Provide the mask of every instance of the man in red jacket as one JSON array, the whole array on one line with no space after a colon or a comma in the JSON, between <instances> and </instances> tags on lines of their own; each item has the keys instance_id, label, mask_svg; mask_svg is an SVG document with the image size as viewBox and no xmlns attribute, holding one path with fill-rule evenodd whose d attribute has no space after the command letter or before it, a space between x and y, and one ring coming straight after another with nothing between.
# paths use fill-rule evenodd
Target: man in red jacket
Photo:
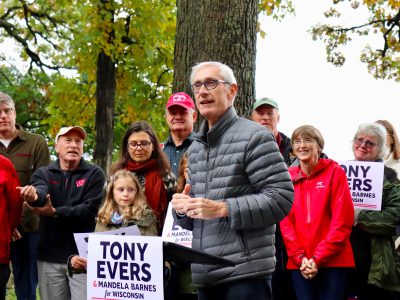
<instances>
[{"instance_id":1,"label":"man in red jacket","mask_svg":"<svg viewBox=\"0 0 400 300\"><path fill-rule=\"evenodd\" d=\"M10 244L12 237L12 233L19 223L21 219L22 205L22 201L16 186L19 186L19 182L17 174L10 160L1 155L0 156L0 299L5 299L6 293L6 287L10 274L9 262L10 250Z\"/></svg>"}]
</instances>

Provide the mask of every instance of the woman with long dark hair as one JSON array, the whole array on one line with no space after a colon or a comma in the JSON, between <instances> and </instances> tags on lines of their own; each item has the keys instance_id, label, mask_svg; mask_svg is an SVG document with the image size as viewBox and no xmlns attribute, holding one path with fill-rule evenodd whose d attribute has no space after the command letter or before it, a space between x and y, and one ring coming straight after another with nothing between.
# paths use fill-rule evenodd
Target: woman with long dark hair
<instances>
[{"instance_id":1,"label":"woman with long dark hair","mask_svg":"<svg viewBox=\"0 0 400 300\"><path fill-rule=\"evenodd\" d=\"M149 205L153 210L156 216L157 220L159 234L161 233L165 218L168 203L176 189L176 180L172 172L167 158L160 147L160 143L152 127L145 121L139 121L131 124L124 136L122 141L120 157L116 163L112 167L111 173L115 173L118 170L125 169L135 173L141 185L144 189L147 201Z\"/></svg>"}]
</instances>

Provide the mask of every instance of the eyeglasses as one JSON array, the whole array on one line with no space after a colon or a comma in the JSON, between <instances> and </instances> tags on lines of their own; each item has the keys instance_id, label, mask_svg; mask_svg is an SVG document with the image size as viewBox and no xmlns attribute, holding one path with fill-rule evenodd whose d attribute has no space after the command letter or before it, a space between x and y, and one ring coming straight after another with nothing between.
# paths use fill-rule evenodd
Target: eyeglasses
<instances>
[{"instance_id":1,"label":"eyeglasses","mask_svg":"<svg viewBox=\"0 0 400 300\"><path fill-rule=\"evenodd\" d=\"M139 146L144 150L148 149L152 143L149 141L141 141L140 143L133 141L134 142L129 142L128 144L128 148L133 149L131 150L136 150Z\"/></svg>"},{"instance_id":2,"label":"eyeglasses","mask_svg":"<svg viewBox=\"0 0 400 300\"><path fill-rule=\"evenodd\" d=\"M360 146L364 145L367 149L371 149L377 145L377 144L368 140L360 139L362 138L354 138L354 140L353 140L356 145Z\"/></svg>"},{"instance_id":3,"label":"eyeglasses","mask_svg":"<svg viewBox=\"0 0 400 300\"><path fill-rule=\"evenodd\" d=\"M217 84L222 83L230 85L232 83L226 82L228 81L214 79L210 79L203 82L197 82L191 85L192 91L197 94L198 93L199 93L202 86L203 86L203 84L207 91L208 90L212 90L214 89L219 85Z\"/></svg>"},{"instance_id":4,"label":"eyeglasses","mask_svg":"<svg viewBox=\"0 0 400 300\"><path fill-rule=\"evenodd\" d=\"M0 110L0 116L3 112L7 115L10 115L14 109L12 108L5 108L4 110Z\"/></svg>"},{"instance_id":5,"label":"eyeglasses","mask_svg":"<svg viewBox=\"0 0 400 300\"><path fill-rule=\"evenodd\" d=\"M314 140L309 138L305 138L307 139L295 139L293 142L294 145L297 146L301 145L301 143L308 145L312 144L313 142L314 144Z\"/></svg>"}]
</instances>

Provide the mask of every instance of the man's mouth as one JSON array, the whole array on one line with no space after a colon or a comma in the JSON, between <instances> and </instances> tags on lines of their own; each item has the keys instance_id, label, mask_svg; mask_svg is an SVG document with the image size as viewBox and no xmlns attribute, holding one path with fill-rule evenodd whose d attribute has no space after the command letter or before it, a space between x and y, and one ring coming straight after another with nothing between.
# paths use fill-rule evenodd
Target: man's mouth
<instances>
[{"instance_id":1,"label":"man's mouth","mask_svg":"<svg viewBox=\"0 0 400 300\"><path fill-rule=\"evenodd\" d=\"M209 104L215 102L212 100L203 100L199 102L201 103L199 104L204 105Z\"/></svg>"},{"instance_id":2,"label":"man's mouth","mask_svg":"<svg viewBox=\"0 0 400 300\"><path fill-rule=\"evenodd\" d=\"M79 155L78 154L80 153L73 151L68 151L67 154Z\"/></svg>"}]
</instances>

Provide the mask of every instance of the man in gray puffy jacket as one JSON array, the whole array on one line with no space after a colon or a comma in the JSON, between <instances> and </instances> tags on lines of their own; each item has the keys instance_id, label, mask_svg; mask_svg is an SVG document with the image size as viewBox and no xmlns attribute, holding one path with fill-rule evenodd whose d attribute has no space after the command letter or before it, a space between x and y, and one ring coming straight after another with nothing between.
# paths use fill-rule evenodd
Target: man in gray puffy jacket
<instances>
[{"instance_id":1,"label":"man in gray puffy jacket","mask_svg":"<svg viewBox=\"0 0 400 300\"><path fill-rule=\"evenodd\" d=\"M199 289L199 300L219 299L217 300L231 299L240 300L244 299L271 300L271 275L275 266L274 234L276 225L289 213L293 199L293 187L285 164L272 134L259 124L237 116L233 104L238 89L233 72L228 66L218 62L203 62L193 67L190 79L198 110L205 120L188 150L189 160L189 172L191 185L187 184L183 193L173 195L172 203L178 223L182 227L193 231L192 247L233 261L236 265L231 266L192 264L192 274L193 284Z\"/></svg>"}]
</instances>

